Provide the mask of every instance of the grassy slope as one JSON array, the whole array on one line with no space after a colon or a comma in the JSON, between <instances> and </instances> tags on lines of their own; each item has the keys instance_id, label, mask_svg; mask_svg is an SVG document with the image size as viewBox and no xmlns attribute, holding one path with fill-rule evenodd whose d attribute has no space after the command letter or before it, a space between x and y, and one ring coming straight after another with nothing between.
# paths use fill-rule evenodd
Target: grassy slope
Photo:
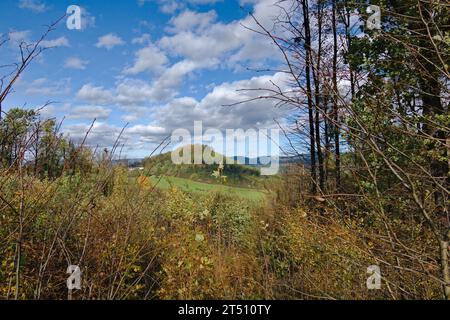
<instances>
[{"instance_id":1,"label":"grassy slope","mask_svg":"<svg viewBox=\"0 0 450 320\"><path fill-rule=\"evenodd\" d=\"M152 176L151 180L153 184L157 184L157 187L163 189L170 189L171 187L175 187L179 188L184 191L189 192L197 193L214 192L224 193L228 195L234 195L241 198L248 200L255 201L261 201L265 199L266 193L260 190L236 187L224 185L206 183L194 181L187 179L176 177L164 176L160 179L159 177Z\"/></svg>"}]
</instances>

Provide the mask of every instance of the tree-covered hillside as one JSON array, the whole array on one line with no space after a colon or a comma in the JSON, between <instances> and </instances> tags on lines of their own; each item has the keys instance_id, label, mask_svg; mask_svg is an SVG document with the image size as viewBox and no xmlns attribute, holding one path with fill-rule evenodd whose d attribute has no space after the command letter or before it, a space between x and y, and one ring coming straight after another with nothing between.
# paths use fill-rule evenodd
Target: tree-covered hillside
<instances>
[{"instance_id":1,"label":"tree-covered hillside","mask_svg":"<svg viewBox=\"0 0 450 320\"><path fill-rule=\"evenodd\" d=\"M217 184L223 184L251 188L266 188L275 177L265 177L260 175L260 169L235 163L232 159L224 157L223 169L219 164L204 164L199 165L194 163L193 156L191 160L193 164L174 164L171 158L171 152L167 152L144 160L144 171L146 175L155 176L171 176L189 179L195 181ZM208 147L202 146L203 151ZM192 151L195 147L191 146Z\"/></svg>"}]
</instances>

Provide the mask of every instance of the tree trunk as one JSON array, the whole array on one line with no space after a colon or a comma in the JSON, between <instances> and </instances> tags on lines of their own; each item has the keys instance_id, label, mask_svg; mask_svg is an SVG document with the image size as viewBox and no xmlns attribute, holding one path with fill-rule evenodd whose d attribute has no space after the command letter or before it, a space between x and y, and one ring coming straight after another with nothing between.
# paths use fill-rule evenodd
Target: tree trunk
<instances>
[{"instance_id":1,"label":"tree trunk","mask_svg":"<svg viewBox=\"0 0 450 320\"><path fill-rule=\"evenodd\" d=\"M348 1L344 1L345 11L345 16L344 20L346 37L347 43L347 55L348 55L352 46L351 24L351 16L350 11L348 7ZM355 95L355 81L353 72L351 66L349 65L350 84L351 90L351 97L353 98Z\"/></svg>"},{"instance_id":2,"label":"tree trunk","mask_svg":"<svg viewBox=\"0 0 450 320\"><path fill-rule=\"evenodd\" d=\"M336 186L337 190L340 190L341 184L341 172L340 149L340 141L339 118L339 113L337 97L338 97L337 74L337 67L338 47L337 36L336 1L338 0L333 0L332 16L333 34L333 80L332 78L333 86L333 104L334 126L334 134L335 154Z\"/></svg>"},{"instance_id":3,"label":"tree trunk","mask_svg":"<svg viewBox=\"0 0 450 320\"><path fill-rule=\"evenodd\" d=\"M312 188L312 192L315 194L317 191L316 159L315 142L316 144L315 138L314 117L311 84L311 41L310 30L309 17L308 0L302 0L302 5L304 20L305 42L304 48L305 50L305 63L306 91L308 108L309 124L310 145L311 167Z\"/></svg>"},{"instance_id":4,"label":"tree trunk","mask_svg":"<svg viewBox=\"0 0 450 320\"><path fill-rule=\"evenodd\" d=\"M314 69L313 73L315 89L314 96L315 94L315 135L317 152L319 172L319 185L322 192L325 188L325 183L324 162L321 144L320 119L320 113L324 111L321 106L321 95L320 91L321 71L321 64L322 42L322 15L323 11L321 2L320 4L319 2L317 11L318 17L318 47L316 67ZM311 46L310 48L310 55L311 53Z\"/></svg>"}]
</instances>

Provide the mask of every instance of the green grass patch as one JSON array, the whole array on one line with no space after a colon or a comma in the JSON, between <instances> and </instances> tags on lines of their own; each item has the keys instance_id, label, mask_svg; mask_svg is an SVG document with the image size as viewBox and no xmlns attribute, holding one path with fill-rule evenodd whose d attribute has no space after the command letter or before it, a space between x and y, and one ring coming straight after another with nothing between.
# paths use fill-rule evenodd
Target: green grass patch
<instances>
[{"instance_id":1,"label":"green grass patch","mask_svg":"<svg viewBox=\"0 0 450 320\"><path fill-rule=\"evenodd\" d=\"M194 181L187 179L177 177L165 176L161 177L152 176L151 179L152 183L156 185L157 183L157 187L161 189L169 189L175 187L180 189L186 192L201 193L212 192L216 192L223 193L229 195L234 195L241 198L254 201L261 201L265 199L267 195L267 193L261 190L245 188L235 187L224 185L205 183Z\"/></svg>"}]
</instances>

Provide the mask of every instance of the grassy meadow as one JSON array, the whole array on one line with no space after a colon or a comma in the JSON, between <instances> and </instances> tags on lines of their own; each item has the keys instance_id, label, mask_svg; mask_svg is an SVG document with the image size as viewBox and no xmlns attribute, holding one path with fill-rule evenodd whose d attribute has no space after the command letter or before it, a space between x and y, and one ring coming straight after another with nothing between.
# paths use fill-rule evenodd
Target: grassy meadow
<instances>
[{"instance_id":1,"label":"grassy meadow","mask_svg":"<svg viewBox=\"0 0 450 320\"><path fill-rule=\"evenodd\" d=\"M167 176L157 177L152 175L151 181L157 188L166 189L177 188L186 192L191 192L199 194L206 193L218 193L251 201L264 201L268 195L268 193L261 190L255 189L235 187L221 184L205 183L182 178Z\"/></svg>"}]
</instances>

